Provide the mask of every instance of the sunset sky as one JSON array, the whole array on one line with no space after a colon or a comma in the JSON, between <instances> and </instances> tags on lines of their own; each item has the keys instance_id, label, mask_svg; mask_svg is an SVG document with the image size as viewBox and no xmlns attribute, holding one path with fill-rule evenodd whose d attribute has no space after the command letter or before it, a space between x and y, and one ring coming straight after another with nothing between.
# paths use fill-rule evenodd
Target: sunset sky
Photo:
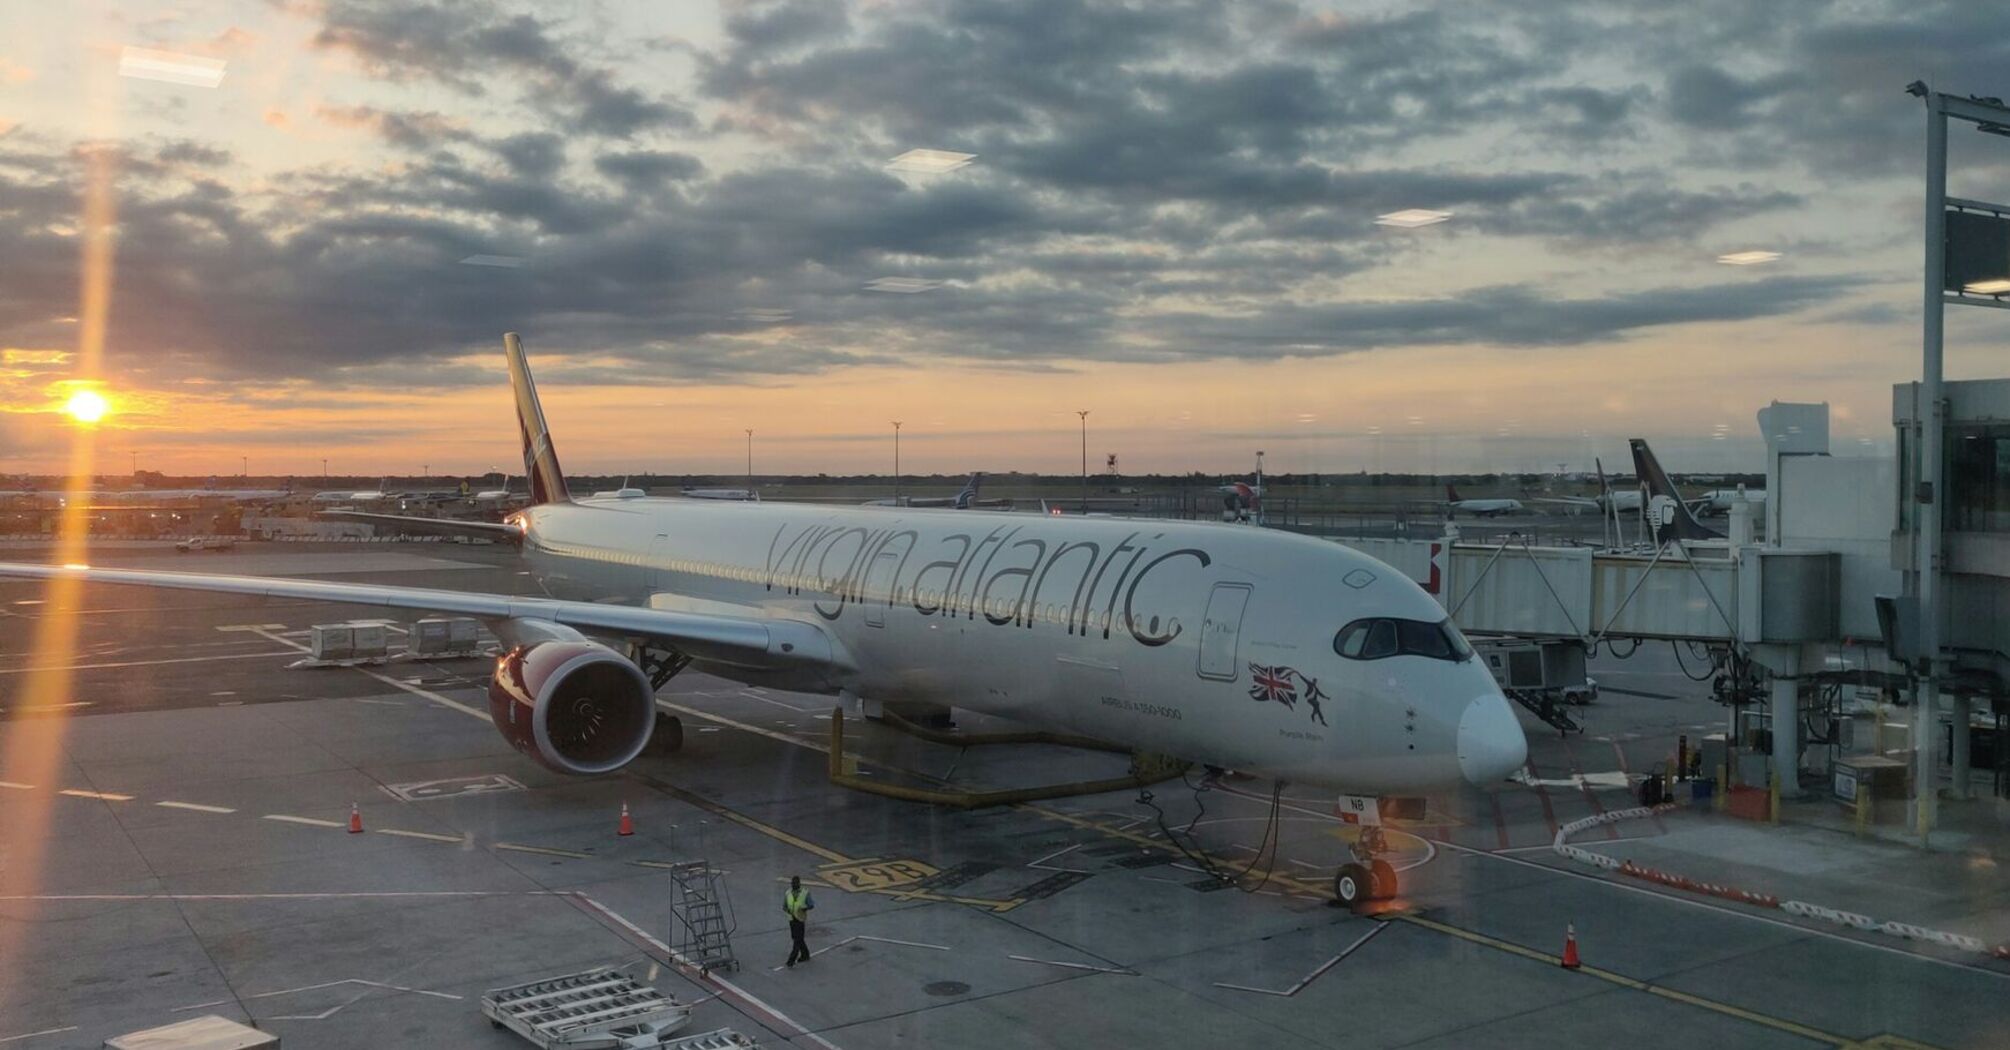
<instances>
[{"instance_id":1,"label":"sunset sky","mask_svg":"<svg viewBox=\"0 0 2010 1050\"><path fill-rule=\"evenodd\" d=\"M526 4L228 0L176 5L9 3L0 14L0 474L62 471L77 431L58 410L78 385L101 384L115 411L96 431L99 469L225 474L368 475L521 470L499 349L504 330L524 333L565 465L574 472L739 472L751 426L759 472L887 471L898 418L907 472L1074 471L1086 408L1092 464L1114 451L1127 472L1246 471L1261 447L1272 471L1585 469L1625 461L1625 437L1647 435L1677 470L1760 469L1755 411L1771 399L1831 402L1838 452L1889 449L1889 385L1918 375L1923 114L1906 85L2010 96L2010 15L1984 2L1286 2L1282 0L916 0ZM1949 377L2010 375L2010 314L1951 309ZM2010 142L1954 125L1952 193L2010 201ZM128 46L222 62L214 88L120 75ZM92 375L85 261L94 228L109 253L101 374ZM888 170L888 160L915 147L975 154L943 175ZM1414 230L1376 225L1376 216L1405 208L1453 213ZM867 287L887 276L937 282L911 295ZM86 207L92 170L103 173L104 225ZM1778 251L1768 264L1723 266L1720 254Z\"/></svg>"}]
</instances>

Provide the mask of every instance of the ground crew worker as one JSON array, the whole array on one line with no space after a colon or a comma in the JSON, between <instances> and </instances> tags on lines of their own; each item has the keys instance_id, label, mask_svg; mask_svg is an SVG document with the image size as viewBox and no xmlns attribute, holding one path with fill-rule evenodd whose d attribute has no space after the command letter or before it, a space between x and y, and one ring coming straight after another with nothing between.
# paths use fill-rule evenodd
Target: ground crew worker
<instances>
[{"instance_id":1,"label":"ground crew worker","mask_svg":"<svg viewBox=\"0 0 2010 1050\"><path fill-rule=\"evenodd\" d=\"M784 896L784 909L789 919L792 947L784 966L791 967L800 961L806 962L812 957L805 940L807 915L815 907L813 899L807 890L803 889L799 876L792 876L789 889Z\"/></svg>"}]
</instances>

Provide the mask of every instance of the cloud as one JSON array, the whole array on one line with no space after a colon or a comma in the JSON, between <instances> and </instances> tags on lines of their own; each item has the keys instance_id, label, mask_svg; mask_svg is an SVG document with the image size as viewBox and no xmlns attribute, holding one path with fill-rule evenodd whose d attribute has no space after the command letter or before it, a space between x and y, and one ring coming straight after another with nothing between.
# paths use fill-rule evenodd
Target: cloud
<instances>
[{"instance_id":1,"label":"cloud","mask_svg":"<svg viewBox=\"0 0 2010 1050\"><path fill-rule=\"evenodd\" d=\"M469 95L484 95L491 81L521 83L526 103L561 117L570 131L624 139L651 130L694 128L696 119L685 107L619 83L609 69L579 60L576 48L560 40L552 26L529 14L508 14L487 3L406 3L401 0L328 0L313 46L348 53L369 73L396 82L434 81Z\"/></svg>"}]
</instances>

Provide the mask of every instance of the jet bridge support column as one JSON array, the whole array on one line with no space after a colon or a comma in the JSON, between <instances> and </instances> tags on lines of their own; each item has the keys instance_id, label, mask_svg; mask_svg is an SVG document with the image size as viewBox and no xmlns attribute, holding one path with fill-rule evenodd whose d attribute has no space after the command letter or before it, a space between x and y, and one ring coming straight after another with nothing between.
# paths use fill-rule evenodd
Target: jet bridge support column
<instances>
[{"instance_id":1,"label":"jet bridge support column","mask_svg":"<svg viewBox=\"0 0 2010 1050\"><path fill-rule=\"evenodd\" d=\"M1950 773L1951 783L1950 798L1958 800L1969 800L1972 796L1970 788L1971 750L1971 708L1972 698L1966 695L1948 696L1948 709L1950 740Z\"/></svg>"},{"instance_id":2,"label":"jet bridge support column","mask_svg":"<svg viewBox=\"0 0 2010 1050\"><path fill-rule=\"evenodd\" d=\"M1798 679L1776 675L1770 679L1770 709L1772 773L1781 798L1796 799L1802 796L1799 781L1799 730L1800 720Z\"/></svg>"}]
</instances>

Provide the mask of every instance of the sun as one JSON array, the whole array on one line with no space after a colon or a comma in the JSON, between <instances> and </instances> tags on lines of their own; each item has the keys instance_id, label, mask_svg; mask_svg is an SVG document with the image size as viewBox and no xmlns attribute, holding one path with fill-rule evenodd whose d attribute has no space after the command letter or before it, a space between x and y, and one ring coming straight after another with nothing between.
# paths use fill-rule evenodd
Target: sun
<instances>
[{"instance_id":1,"label":"sun","mask_svg":"<svg viewBox=\"0 0 2010 1050\"><path fill-rule=\"evenodd\" d=\"M79 423L94 424L102 420L109 410L109 403L103 395L94 390L84 389L74 393L64 405L64 411Z\"/></svg>"}]
</instances>

